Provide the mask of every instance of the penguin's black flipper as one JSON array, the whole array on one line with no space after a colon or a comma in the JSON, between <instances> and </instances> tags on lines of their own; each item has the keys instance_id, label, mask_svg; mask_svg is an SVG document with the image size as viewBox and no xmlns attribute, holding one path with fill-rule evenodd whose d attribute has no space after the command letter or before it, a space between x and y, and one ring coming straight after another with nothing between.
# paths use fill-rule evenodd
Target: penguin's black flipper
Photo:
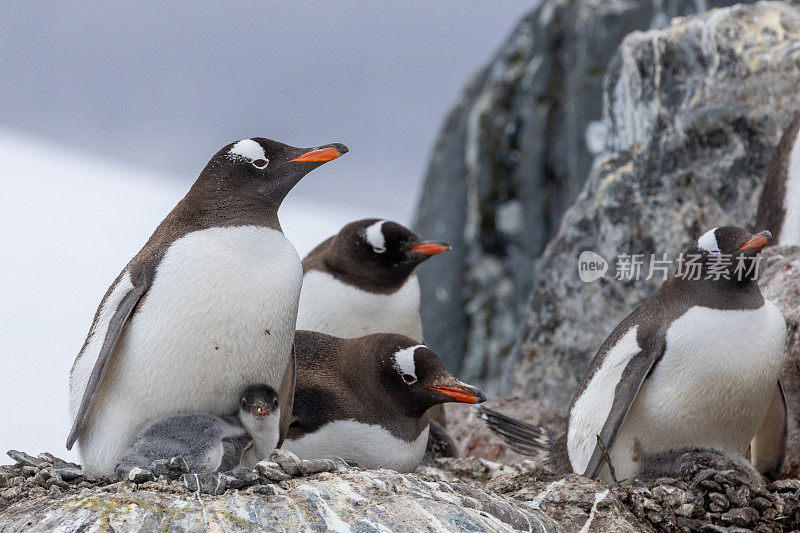
<instances>
[{"instance_id":1,"label":"penguin's black flipper","mask_svg":"<svg viewBox=\"0 0 800 533\"><path fill-rule=\"evenodd\" d=\"M481 417L490 429L502 437L514 451L524 455L531 456L548 464L551 460L550 453L561 436L560 432L534 425L525 422L505 415L497 411L479 405L478 410Z\"/></svg>"},{"instance_id":2,"label":"penguin's black flipper","mask_svg":"<svg viewBox=\"0 0 800 533\"><path fill-rule=\"evenodd\" d=\"M788 432L786 399L782 385L779 379L768 411L764 421L751 442L751 460L755 468L767 478L773 480L780 477L787 445Z\"/></svg>"},{"instance_id":3,"label":"penguin's black flipper","mask_svg":"<svg viewBox=\"0 0 800 533\"><path fill-rule=\"evenodd\" d=\"M293 342L290 356L280 389L278 392L280 405L279 438L277 448L281 447L291 424L293 420L293 407L296 382L296 370L297 368L295 344Z\"/></svg>"},{"instance_id":4,"label":"penguin's black flipper","mask_svg":"<svg viewBox=\"0 0 800 533\"><path fill-rule=\"evenodd\" d=\"M652 342L650 346L646 346L636 355L632 357L625 367L615 388L612 404L599 436L606 451L610 452L613 446L624 421L643 384L653 368L663 355L666 347L665 340L661 336L658 341ZM587 466L582 475L591 478L597 477L604 463L604 451L599 441L595 446Z\"/></svg>"},{"instance_id":5,"label":"penguin's black flipper","mask_svg":"<svg viewBox=\"0 0 800 533\"><path fill-rule=\"evenodd\" d=\"M151 269L144 268L133 286L122 298L109 321L107 331L82 397L80 406L67 439L66 448L71 450L80 433L97 391L108 367L110 360L125 327L139 302L151 285L153 276Z\"/></svg>"}]
</instances>

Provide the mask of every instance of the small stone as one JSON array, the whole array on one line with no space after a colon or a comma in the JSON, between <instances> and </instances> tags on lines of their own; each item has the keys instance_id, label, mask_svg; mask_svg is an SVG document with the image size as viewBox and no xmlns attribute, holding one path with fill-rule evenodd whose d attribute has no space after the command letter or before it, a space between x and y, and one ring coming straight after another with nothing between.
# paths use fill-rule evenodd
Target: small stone
<instances>
[{"instance_id":1,"label":"small stone","mask_svg":"<svg viewBox=\"0 0 800 533\"><path fill-rule=\"evenodd\" d=\"M773 503L769 500L760 496L758 496L752 500L752 504L754 508L760 512L763 512L764 510L773 506Z\"/></svg>"},{"instance_id":2,"label":"small stone","mask_svg":"<svg viewBox=\"0 0 800 533\"><path fill-rule=\"evenodd\" d=\"M155 478L152 472L138 467L134 467L128 472L127 479L133 483L140 484L149 481L153 481Z\"/></svg>"},{"instance_id":3,"label":"small stone","mask_svg":"<svg viewBox=\"0 0 800 533\"><path fill-rule=\"evenodd\" d=\"M730 504L727 498L722 494L715 492L710 492L707 496L711 504L716 506L712 512L719 512L727 510Z\"/></svg>"},{"instance_id":4,"label":"small stone","mask_svg":"<svg viewBox=\"0 0 800 533\"><path fill-rule=\"evenodd\" d=\"M743 508L734 508L722 514L720 518L723 523L728 523L743 527L750 526L759 517L754 509L747 507Z\"/></svg>"},{"instance_id":5,"label":"small stone","mask_svg":"<svg viewBox=\"0 0 800 533\"><path fill-rule=\"evenodd\" d=\"M223 473L218 473L219 477L224 481L224 485L229 489L240 489L248 487L253 484L239 478ZM258 476L256 476L256 484L258 481Z\"/></svg>"},{"instance_id":6,"label":"small stone","mask_svg":"<svg viewBox=\"0 0 800 533\"><path fill-rule=\"evenodd\" d=\"M184 474L189 473L189 469L185 459L181 456L176 456L170 459L162 459L154 461L148 469L153 472L154 476L158 477L162 476L170 480L174 480L178 479Z\"/></svg>"},{"instance_id":7,"label":"small stone","mask_svg":"<svg viewBox=\"0 0 800 533\"><path fill-rule=\"evenodd\" d=\"M46 452L39 454L39 459L45 461L49 461L52 465L58 469L65 468L72 468L80 470L82 468L78 464L66 461Z\"/></svg>"},{"instance_id":8,"label":"small stone","mask_svg":"<svg viewBox=\"0 0 800 533\"><path fill-rule=\"evenodd\" d=\"M27 477L31 477L36 475L39 471L39 469L33 466L29 466L25 465L27 466L22 466L20 470L23 475Z\"/></svg>"},{"instance_id":9,"label":"small stone","mask_svg":"<svg viewBox=\"0 0 800 533\"><path fill-rule=\"evenodd\" d=\"M710 479L700 481L699 486L708 490L721 493L725 491L720 484Z\"/></svg>"},{"instance_id":10,"label":"small stone","mask_svg":"<svg viewBox=\"0 0 800 533\"><path fill-rule=\"evenodd\" d=\"M276 482L284 481L292 478L291 476L282 470L277 463L264 460L257 463L255 469L261 476L271 481Z\"/></svg>"},{"instance_id":11,"label":"small stone","mask_svg":"<svg viewBox=\"0 0 800 533\"><path fill-rule=\"evenodd\" d=\"M329 472L334 471L336 467L333 461L325 459L315 459L311 460L302 460L297 466L298 472L302 475L306 476L323 472Z\"/></svg>"},{"instance_id":12,"label":"small stone","mask_svg":"<svg viewBox=\"0 0 800 533\"><path fill-rule=\"evenodd\" d=\"M44 487L49 487L47 482L51 477L50 473L45 470L39 470L33 479L39 486Z\"/></svg>"},{"instance_id":13,"label":"small stone","mask_svg":"<svg viewBox=\"0 0 800 533\"><path fill-rule=\"evenodd\" d=\"M792 492L800 490L800 479L783 479L781 480L777 480L769 484L767 487L768 490L774 492Z\"/></svg>"},{"instance_id":14,"label":"small stone","mask_svg":"<svg viewBox=\"0 0 800 533\"><path fill-rule=\"evenodd\" d=\"M260 484L262 485L256 485L248 489L254 493L260 494L271 495L278 494L278 489L273 485L268 484L266 485Z\"/></svg>"},{"instance_id":15,"label":"small stone","mask_svg":"<svg viewBox=\"0 0 800 533\"><path fill-rule=\"evenodd\" d=\"M242 466L238 466L225 473L229 475L245 482L249 485L257 484L260 478L257 472Z\"/></svg>"},{"instance_id":16,"label":"small stone","mask_svg":"<svg viewBox=\"0 0 800 533\"><path fill-rule=\"evenodd\" d=\"M766 520L773 520L777 517L778 513L778 511L774 508L767 508L769 509L765 509L762 513L762 517Z\"/></svg>"},{"instance_id":17,"label":"small stone","mask_svg":"<svg viewBox=\"0 0 800 533\"><path fill-rule=\"evenodd\" d=\"M83 472L80 467L76 468L72 466L66 465L68 466L54 466L54 471L58 474L60 478L67 482L73 481L83 477Z\"/></svg>"},{"instance_id":18,"label":"small stone","mask_svg":"<svg viewBox=\"0 0 800 533\"><path fill-rule=\"evenodd\" d=\"M56 485L52 485L48 491L48 495L52 497L58 497L58 496L62 495L62 489L60 488Z\"/></svg>"},{"instance_id":19,"label":"small stone","mask_svg":"<svg viewBox=\"0 0 800 533\"><path fill-rule=\"evenodd\" d=\"M681 505L674 511L676 515L688 518L692 516L695 511L696 507L691 503L685 503ZM683 526L678 526L681 527Z\"/></svg>"},{"instance_id":20,"label":"small stone","mask_svg":"<svg viewBox=\"0 0 800 533\"><path fill-rule=\"evenodd\" d=\"M17 464L35 467L39 465L42 461L27 454L16 450L9 450L7 453L8 456L15 460Z\"/></svg>"},{"instance_id":21,"label":"small stone","mask_svg":"<svg viewBox=\"0 0 800 533\"><path fill-rule=\"evenodd\" d=\"M298 475L299 471L298 467L300 460L297 455L285 450L276 449L269 458L280 466L283 471L292 476Z\"/></svg>"},{"instance_id":22,"label":"small stone","mask_svg":"<svg viewBox=\"0 0 800 533\"><path fill-rule=\"evenodd\" d=\"M714 503L710 503L708 506L708 510L713 513L720 513L724 511L725 509L726 508Z\"/></svg>"}]
</instances>

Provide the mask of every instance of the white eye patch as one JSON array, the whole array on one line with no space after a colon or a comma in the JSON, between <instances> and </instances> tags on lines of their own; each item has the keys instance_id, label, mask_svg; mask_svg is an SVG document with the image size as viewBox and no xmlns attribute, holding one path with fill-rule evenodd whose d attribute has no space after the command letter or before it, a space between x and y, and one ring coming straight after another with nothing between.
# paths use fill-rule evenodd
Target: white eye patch
<instances>
[{"instance_id":1,"label":"white eye patch","mask_svg":"<svg viewBox=\"0 0 800 533\"><path fill-rule=\"evenodd\" d=\"M394 355L394 366L395 368L401 376L408 375L413 377L413 381L406 381L410 384L417 380L416 369L414 358L415 349L426 346L422 345L416 345L399 350Z\"/></svg>"},{"instance_id":2,"label":"white eye patch","mask_svg":"<svg viewBox=\"0 0 800 533\"><path fill-rule=\"evenodd\" d=\"M247 139L236 142L226 154L228 158L236 160L245 160L254 164L257 168L262 168L266 167L269 161L262 146L252 139Z\"/></svg>"},{"instance_id":3,"label":"white eye patch","mask_svg":"<svg viewBox=\"0 0 800 533\"><path fill-rule=\"evenodd\" d=\"M365 239L370 246L372 246L374 252L379 253L383 253L386 251L384 235L382 231L382 227L386 220L381 220L366 228L364 234Z\"/></svg>"},{"instance_id":4,"label":"white eye patch","mask_svg":"<svg viewBox=\"0 0 800 533\"><path fill-rule=\"evenodd\" d=\"M697 242L699 247L704 250L711 253L719 253L720 251L718 244L716 239L715 232L717 228L713 228L704 234L699 238Z\"/></svg>"}]
</instances>

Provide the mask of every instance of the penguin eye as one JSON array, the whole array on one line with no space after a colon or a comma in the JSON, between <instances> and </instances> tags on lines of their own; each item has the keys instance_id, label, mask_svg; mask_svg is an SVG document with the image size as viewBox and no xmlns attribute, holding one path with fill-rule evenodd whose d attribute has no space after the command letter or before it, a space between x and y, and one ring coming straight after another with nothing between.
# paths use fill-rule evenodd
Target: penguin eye
<instances>
[{"instance_id":1,"label":"penguin eye","mask_svg":"<svg viewBox=\"0 0 800 533\"><path fill-rule=\"evenodd\" d=\"M416 382L417 380L415 377L409 374L402 374L402 378L406 384L412 384Z\"/></svg>"},{"instance_id":2,"label":"penguin eye","mask_svg":"<svg viewBox=\"0 0 800 533\"><path fill-rule=\"evenodd\" d=\"M266 159L257 159L253 161L252 160L252 165L259 169L263 169L268 165L269 161Z\"/></svg>"}]
</instances>

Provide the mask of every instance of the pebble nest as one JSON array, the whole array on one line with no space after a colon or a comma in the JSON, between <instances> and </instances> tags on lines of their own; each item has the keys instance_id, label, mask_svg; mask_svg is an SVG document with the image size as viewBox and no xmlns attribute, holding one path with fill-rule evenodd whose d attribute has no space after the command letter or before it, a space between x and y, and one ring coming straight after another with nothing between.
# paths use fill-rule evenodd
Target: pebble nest
<instances>
[{"instance_id":1,"label":"pebble nest","mask_svg":"<svg viewBox=\"0 0 800 533\"><path fill-rule=\"evenodd\" d=\"M760 533L790 531L800 529L800 507L797 502L800 497L800 480L794 479L779 480L765 485L753 484L752 480L733 471L720 471L704 468L691 479L660 478L648 486L639 484L629 487L616 486L613 490L616 495L635 515L649 523L658 531L748 532L755 531Z\"/></svg>"},{"instance_id":2,"label":"pebble nest","mask_svg":"<svg viewBox=\"0 0 800 533\"><path fill-rule=\"evenodd\" d=\"M277 449L269 458L258 463L253 469L238 467L226 472L200 473L189 472L186 462L181 456L153 462L147 469L133 468L124 476L99 477L84 473L80 465L63 460L48 453L42 453L35 457L23 452L12 450L6 453L14 460L15 464L0 466L0 511L19 500L46 495L57 497L70 492L79 492L85 489L113 492L128 491L132 489L184 492L219 495L229 490L244 490L251 493L277 494L287 488L286 482L293 478L307 476L323 472L341 472L357 469L355 465L342 459L324 459L302 460L292 453Z\"/></svg>"}]
</instances>

